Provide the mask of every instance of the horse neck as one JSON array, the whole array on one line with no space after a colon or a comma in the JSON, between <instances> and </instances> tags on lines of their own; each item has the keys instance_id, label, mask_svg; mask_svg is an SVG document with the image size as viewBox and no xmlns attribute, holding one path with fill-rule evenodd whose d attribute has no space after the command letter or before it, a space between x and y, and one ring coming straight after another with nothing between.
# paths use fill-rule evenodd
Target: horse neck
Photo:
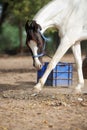
<instances>
[{"instance_id":1,"label":"horse neck","mask_svg":"<svg viewBox=\"0 0 87 130\"><path fill-rule=\"evenodd\" d=\"M60 28L62 28L63 23L65 20L68 12L69 15L71 8L70 4L71 6L72 4L72 0L54 0L49 3L38 12L34 18L34 21L35 19L37 23L41 25L42 29L42 33L43 32L48 28L51 27L55 27L59 29Z\"/></svg>"}]
</instances>

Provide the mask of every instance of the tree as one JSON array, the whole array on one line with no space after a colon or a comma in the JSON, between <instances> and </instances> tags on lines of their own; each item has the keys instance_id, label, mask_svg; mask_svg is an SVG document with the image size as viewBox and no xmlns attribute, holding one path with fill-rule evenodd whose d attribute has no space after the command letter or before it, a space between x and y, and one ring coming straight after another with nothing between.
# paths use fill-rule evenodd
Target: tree
<instances>
[{"instance_id":1,"label":"tree","mask_svg":"<svg viewBox=\"0 0 87 130\"><path fill-rule=\"evenodd\" d=\"M0 2L0 34L2 32L2 28L1 27L3 26L1 26L4 21L5 18L7 14L6 11L7 11L8 3L6 2L3 3L2 0Z\"/></svg>"},{"instance_id":2,"label":"tree","mask_svg":"<svg viewBox=\"0 0 87 130\"><path fill-rule=\"evenodd\" d=\"M18 27L19 31L19 47L21 54L23 51L23 37L22 39L23 31L23 25L25 22L25 20L29 13L29 8L30 4L29 0L24 1L26 0L18 1L17 0L13 1L9 0L9 6L8 10L9 14L9 19L10 23L14 24Z\"/></svg>"},{"instance_id":3,"label":"tree","mask_svg":"<svg viewBox=\"0 0 87 130\"><path fill-rule=\"evenodd\" d=\"M27 19L32 20L32 19L38 10L49 1L51 0L44 0L44 2L41 1L43 0L18 0L20 1L16 0L15 1L9 0L4 0L2 1L8 3L7 14L8 12L7 18L11 24L14 24L18 27L19 31L19 37L20 45L19 43L20 47L20 51L22 54L23 48L23 41L22 37L23 33L23 29L25 22Z\"/></svg>"}]
</instances>

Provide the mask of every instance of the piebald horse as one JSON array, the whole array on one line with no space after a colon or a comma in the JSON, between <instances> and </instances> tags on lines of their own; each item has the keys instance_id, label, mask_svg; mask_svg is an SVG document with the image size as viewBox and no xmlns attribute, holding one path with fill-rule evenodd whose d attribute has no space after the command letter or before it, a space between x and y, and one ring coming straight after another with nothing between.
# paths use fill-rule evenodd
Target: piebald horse
<instances>
[{"instance_id":1,"label":"piebald horse","mask_svg":"<svg viewBox=\"0 0 87 130\"><path fill-rule=\"evenodd\" d=\"M82 61L81 54L80 41L85 40L87 39L87 0L53 0L49 3L39 11L31 22L27 21L25 27L27 35L26 42L27 45L30 49L31 50L34 63L34 65L37 69L41 69L42 65L42 63L40 59L44 54L44 49L45 43L47 39L46 38L43 34L48 28L53 27L57 28L59 32L60 39L60 44L46 70L43 76L39 81L34 87L38 92L42 89L48 76L52 70L57 64L67 51L70 48L72 48L76 63L77 67L78 77L78 83L75 89L76 89L77 92L81 92L81 89L84 85L84 81L82 69Z\"/></svg>"}]
</instances>

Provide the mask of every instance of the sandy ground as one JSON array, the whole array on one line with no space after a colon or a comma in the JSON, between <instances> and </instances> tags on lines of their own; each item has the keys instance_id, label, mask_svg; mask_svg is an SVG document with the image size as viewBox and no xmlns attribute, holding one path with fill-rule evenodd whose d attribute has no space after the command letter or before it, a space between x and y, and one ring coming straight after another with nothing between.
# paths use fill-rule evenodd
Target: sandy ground
<instances>
[{"instance_id":1,"label":"sandy ground","mask_svg":"<svg viewBox=\"0 0 87 130\"><path fill-rule=\"evenodd\" d=\"M5 56L7 57L0 57L0 130L87 130L87 80L85 80L85 86L83 90L82 88L82 94L77 94L73 93L73 89L75 88L77 81L77 75L75 65L74 68L73 85L67 88L63 87L45 87L40 94L34 97L30 96L32 95L32 89L36 83L37 82L37 78L36 71L33 67L32 65L32 61L31 57L26 56L24 57L20 57L14 56L16 57L11 57ZM74 62L74 60L72 56L65 56L62 60L62 61L69 62ZM49 61L51 59L45 58L44 59L45 61Z\"/></svg>"}]
</instances>

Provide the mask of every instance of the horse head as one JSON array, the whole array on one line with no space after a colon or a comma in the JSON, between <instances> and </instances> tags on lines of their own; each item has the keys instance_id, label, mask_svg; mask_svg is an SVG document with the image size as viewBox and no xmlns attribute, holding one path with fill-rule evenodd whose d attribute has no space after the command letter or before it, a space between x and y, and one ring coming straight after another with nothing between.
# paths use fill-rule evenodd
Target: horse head
<instances>
[{"instance_id":1,"label":"horse head","mask_svg":"<svg viewBox=\"0 0 87 130\"><path fill-rule=\"evenodd\" d=\"M28 20L25 25L26 35L27 33L26 43L31 52L33 60L33 66L37 68L35 69L41 69L42 67L42 57L44 54L45 44L45 40L41 32L41 26L40 25L35 22L37 21L32 20L30 23L29 20Z\"/></svg>"}]
</instances>

